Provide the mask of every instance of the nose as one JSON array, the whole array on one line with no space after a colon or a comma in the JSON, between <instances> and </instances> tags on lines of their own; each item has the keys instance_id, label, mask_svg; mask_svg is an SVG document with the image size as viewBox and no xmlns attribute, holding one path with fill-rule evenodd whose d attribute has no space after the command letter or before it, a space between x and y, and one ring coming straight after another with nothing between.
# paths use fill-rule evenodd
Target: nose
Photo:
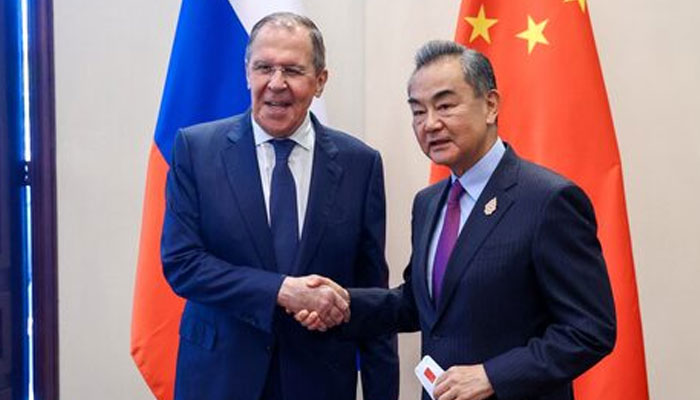
<instances>
[{"instance_id":1,"label":"nose","mask_svg":"<svg viewBox=\"0 0 700 400\"><path fill-rule=\"evenodd\" d=\"M442 129L443 125L442 121L435 111L429 109L426 113L424 128L427 132L433 132Z\"/></svg>"},{"instance_id":2,"label":"nose","mask_svg":"<svg viewBox=\"0 0 700 400\"><path fill-rule=\"evenodd\" d=\"M287 88L287 83L285 78L281 70L282 69L276 69L270 78L268 85L269 88L274 91L279 91L283 90Z\"/></svg>"}]
</instances>

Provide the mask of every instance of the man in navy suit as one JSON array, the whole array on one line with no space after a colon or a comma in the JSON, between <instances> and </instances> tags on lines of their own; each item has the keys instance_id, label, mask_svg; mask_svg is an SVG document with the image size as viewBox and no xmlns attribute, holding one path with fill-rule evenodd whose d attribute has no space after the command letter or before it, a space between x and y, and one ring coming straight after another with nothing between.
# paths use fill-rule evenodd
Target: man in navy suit
<instances>
[{"instance_id":1,"label":"man in navy suit","mask_svg":"<svg viewBox=\"0 0 700 400\"><path fill-rule=\"evenodd\" d=\"M413 128L421 149L433 162L451 168L452 176L419 192L414 199L412 215L412 256L404 273L405 283L394 289L350 289L352 317L345 334L356 336L420 330L422 334L422 353L430 356L447 371L436 382L434 397L439 400L496 398L513 399L572 400L572 380L590 368L612 350L617 332L612 294L596 230L594 211L585 193L573 183L551 171L519 158L512 147L499 140L497 122L500 100L491 64L483 55L453 42L433 41L421 48L416 55L416 66L408 85L408 100L413 116ZM296 318L312 329L326 326L311 313L302 310ZM313 282L314 287L325 281L320 278Z\"/></svg>"},{"instance_id":2,"label":"man in navy suit","mask_svg":"<svg viewBox=\"0 0 700 400\"><path fill-rule=\"evenodd\" d=\"M320 96L327 78L323 40L318 29L310 19L290 13L275 13L260 20L252 30L246 56L246 70L252 97L252 110L237 116L182 129L177 135L167 186L167 204L162 243L162 258L165 276L175 292L187 300L181 322L175 391L176 400L277 400L282 399L355 400L359 359L365 400L395 400L398 396L398 361L394 335L354 341L343 340L330 332L311 332L298 325L289 313L305 309L313 310L327 326L349 318L347 293L339 293L327 287L310 288L307 282L313 274L322 274L345 286L386 287L389 273L384 259L385 209L382 163L378 153L351 136L321 125L308 110L314 96Z\"/></svg>"}]
</instances>

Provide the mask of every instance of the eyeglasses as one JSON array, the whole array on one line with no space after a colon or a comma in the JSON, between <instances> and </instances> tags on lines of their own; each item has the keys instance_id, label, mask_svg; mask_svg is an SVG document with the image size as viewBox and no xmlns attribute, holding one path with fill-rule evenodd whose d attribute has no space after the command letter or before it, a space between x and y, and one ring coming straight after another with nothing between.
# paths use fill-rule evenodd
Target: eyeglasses
<instances>
[{"instance_id":1,"label":"eyeglasses","mask_svg":"<svg viewBox=\"0 0 700 400\"><path fill-rule=\"evenodd\" d=\"M269 77L273 76L278 70L281 74L284 79L292 79L302 77L307 75L307 71L305 67L297 65L281 66L276 66L264 63L257 63L252 66L252 71L255 75Z\"/></svg>"}]
</instances>

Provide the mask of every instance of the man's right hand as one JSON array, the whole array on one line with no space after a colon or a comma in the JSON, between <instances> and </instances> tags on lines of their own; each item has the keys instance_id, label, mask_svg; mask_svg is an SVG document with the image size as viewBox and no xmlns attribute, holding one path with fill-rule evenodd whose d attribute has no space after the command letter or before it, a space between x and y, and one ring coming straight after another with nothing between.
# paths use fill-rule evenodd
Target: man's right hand
<instances>
[{"instance_id":1,"label":"man's right hand","mask_svg":"<svg viewBox=\"0 0 700 400\"><path fill-rule=\"evenodd\" d=\"M277 303L291 313L295 314L295 318L300 322L300 316L304 316L304 320L309 319L308 323L301 323L309 329L324 331L350 319L349 295L347 291L330 279L315 275L310 275L303 277L286 277L278 293Z\"/></svg>"},{"instance_id":2,"label":"man's right hand","mask_svg":"<svg viewBox=\"0 0 700 400\"><path fill-rule=\"evenodd\" d=\"M310 330L324 331L335 325L329 326L319 313L317 311L309 309L303 309L298 311L294 312L295 319L303 326ZM314 275L307 278L306 283L308 287L314 289L326 287L331 289L337 293L345 299L348 305L348 311L342 322L348 322L350 318L350 314L349 309L350 299L348 291L332 280L321 276Z\"/></svg>"}]
</instances>

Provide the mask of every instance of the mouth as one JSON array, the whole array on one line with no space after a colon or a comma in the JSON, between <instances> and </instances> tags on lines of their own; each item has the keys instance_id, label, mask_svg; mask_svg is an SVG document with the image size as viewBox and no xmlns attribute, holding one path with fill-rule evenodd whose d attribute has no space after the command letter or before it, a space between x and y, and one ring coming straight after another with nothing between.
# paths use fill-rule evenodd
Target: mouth
<instances>
[{"instance_id":1,"label":"mouth","mask_svg":"<svg viewBox=\"0 0 700 400\"><path fill-rule=\"evenodd\" d=\"M264 101L264 105L269 108L273 110L282 111L287 109L291 107L292 103L288 101Z\"/></svg>"},{"instance_id":2,"label":"mouth","mask_svg":"<svg viewBox=\"0 0 700 400\"><path fill-rule=\"evenodd\" d=\"M430 150L434 150L438 151L449 144L451 140L444 138L440 138L436 139L433 139L428 142L428 146Z\"/></svg>"}]
</instances>

